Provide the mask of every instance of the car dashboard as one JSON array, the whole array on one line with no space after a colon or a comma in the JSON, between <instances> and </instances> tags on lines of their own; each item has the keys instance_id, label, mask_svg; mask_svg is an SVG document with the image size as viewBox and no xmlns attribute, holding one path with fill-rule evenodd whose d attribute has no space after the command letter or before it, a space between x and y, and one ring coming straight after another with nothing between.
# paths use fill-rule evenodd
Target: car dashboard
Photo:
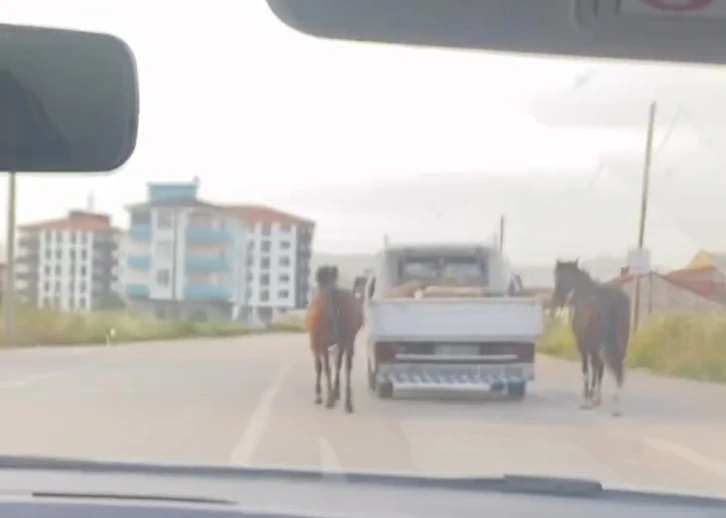
<instances>
[{"instance_id":1,"label":"car dashboard","mask_svg":"<svg viewBox=\"0 0 726 518\"><path fill-rule=\"evenodd\" d=\"M468 516L537 517L609 518L613 516L666 517L726 516L726 501L710 498L653 494L604 489L596 482L542 478L510 477L495 479L437 478L368 474L336 474L290 470L107 463L23 459L0 459L0 513L1 517L96 518L100 516L116 518L239 517L293 518L430 517Z\"/></svg>"}]
</instances>

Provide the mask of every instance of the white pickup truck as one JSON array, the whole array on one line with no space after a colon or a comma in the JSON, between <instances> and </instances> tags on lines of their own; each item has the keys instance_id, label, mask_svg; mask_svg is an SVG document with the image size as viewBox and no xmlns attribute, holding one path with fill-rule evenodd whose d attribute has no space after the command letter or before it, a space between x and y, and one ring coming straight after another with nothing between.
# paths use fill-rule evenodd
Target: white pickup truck
<instances>
[{"instance_id":1,"label":"white pickup truck","mask_svg":"<svg viewBox=\"0 0 726 518\"><path fill-rule=\"evenodd\" d=\"M512 399L524 399L527 383L534 379L535 343L543 331L543 309L538 299L518 295L517 284L497 249L484 246L425 245L419 246L386 247L378 256L376 268L367 283L364 300L366 318L368 378L370 387L381 398L391 398L397 389L478 389L505 391Z\"/></svg>"}]
</instances>

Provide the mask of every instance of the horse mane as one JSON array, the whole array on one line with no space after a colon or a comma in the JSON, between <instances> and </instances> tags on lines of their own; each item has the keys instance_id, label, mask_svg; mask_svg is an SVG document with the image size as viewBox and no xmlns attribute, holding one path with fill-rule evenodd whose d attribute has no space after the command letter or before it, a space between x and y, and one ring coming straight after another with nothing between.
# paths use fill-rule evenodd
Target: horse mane
<instances>
[{"instance_id":1,"label":"horse mane","mask_svg":"<svg viewBox=\"0 0 726 518\"><path fill-rule=\"evenodd\" d=\"M595 279L593 279L591 275L587 269L579 265L579 257L578 259L565 261L559 260L556 261L556 271L569 271L576 274L581 277L594 284L601 284Z\"/></svg>"}]
</instances>

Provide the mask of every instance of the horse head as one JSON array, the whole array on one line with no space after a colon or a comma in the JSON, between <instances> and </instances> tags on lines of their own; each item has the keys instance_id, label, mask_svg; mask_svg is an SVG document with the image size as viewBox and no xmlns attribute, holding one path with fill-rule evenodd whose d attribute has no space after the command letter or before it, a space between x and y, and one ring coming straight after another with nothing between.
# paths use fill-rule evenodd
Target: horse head
<instances>
[{"instance_id":1,"label":"horse head","mask_svg":"<svg viewBox=\"0 0 726 518\"><path fill-rule=\"evenodd\" d=\"M576 288L578 287L581 279L588 274L582 270L579 265L579 258L572 261L567 261L557 260L554 269L555 285L551 301L551 305L555 310L567 305Z\"/></svg>"},{"instance_id":2,"label":"horse head","mask_svg":"<svg viewBox=\"0 0 726 518\"><path fill-rule=\"evenodd\" d=\"M336 285L338 280L338 270L337 266L331 265L323 265L318 267L316 271L315 277L318 288L322 290L327 289Z\"/></svg>"}]
</instances>

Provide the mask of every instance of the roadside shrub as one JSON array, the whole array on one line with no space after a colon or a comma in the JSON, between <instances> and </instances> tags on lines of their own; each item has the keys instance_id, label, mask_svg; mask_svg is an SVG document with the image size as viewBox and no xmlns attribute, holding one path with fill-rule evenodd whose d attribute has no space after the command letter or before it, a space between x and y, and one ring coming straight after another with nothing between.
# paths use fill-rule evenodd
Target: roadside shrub
<instances>
[{"instance_id":1,"label":"roadside shrub","mask_svg":"<svg viewBox=\"0 0 726 518\"><path fill-rule=\"evenodd\" d=\"M627 363L630 368L645 368L660 374L706 381L726 382L726 313L707 313L681 312L646 316L641 322L637 331L631 338L628 352ZM539 352L545 354L567 359L579 359L574 338L569 323L565 318L554 317L547 320L545 333L538 345Z\"/></svg>"}]
</instances>

